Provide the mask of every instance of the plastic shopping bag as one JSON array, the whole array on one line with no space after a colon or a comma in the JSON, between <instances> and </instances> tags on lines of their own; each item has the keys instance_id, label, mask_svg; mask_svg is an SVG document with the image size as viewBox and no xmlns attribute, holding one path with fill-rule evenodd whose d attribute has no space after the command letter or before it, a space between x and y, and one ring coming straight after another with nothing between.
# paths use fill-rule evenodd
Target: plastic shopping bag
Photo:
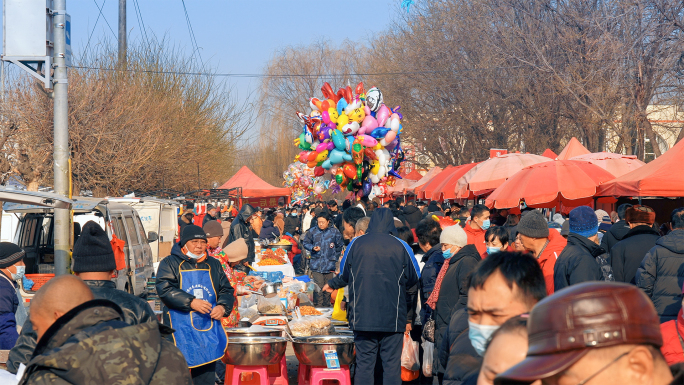
<instances>
[{"instance_id":1,"label":"plastic shopping bag","mask_svg":"<svg viewBox=\"0 0 684 385\"><path fill-rule=\"evenodd\" d=\"M419 347L418 342L412 340L407 332L405 333L401 358L401 377L402 381L412 381L418 378L420 369Z\"/></svg>"},{"instance_id":2,"label":"plastic shopping bag","mask_svg":"<svg viewBox=\"0 0 684 385\"><path fill-rule=\"evenodd\" d=\"M332 317L335 320L347 322L347 314L346 310L342 310L341 303L344 297L344 288L340 288L342 289L338 289L337 294L334 305Z\"/></svg>"},{"instance_id":3,"label":"plastic shopping bag","mask_svg":"<svg viewBox=\"0 0 684 385\"><path fill-rule=\"evenodd\" d=\"M423 366L422 364L423 375L426 377L432 377L433 356L434 348L434 343L423 339L422 348L423 346Z\"/></svg>"}]
</instances>

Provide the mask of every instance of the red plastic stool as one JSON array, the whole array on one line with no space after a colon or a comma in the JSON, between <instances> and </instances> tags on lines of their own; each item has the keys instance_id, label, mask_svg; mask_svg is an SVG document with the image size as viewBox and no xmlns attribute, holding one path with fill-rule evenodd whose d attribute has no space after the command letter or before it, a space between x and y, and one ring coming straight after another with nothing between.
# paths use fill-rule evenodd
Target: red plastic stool
<instances>
[{"instance_id":1,"label":"red plastic stool","mask_svg":"<svg viewBox=\"0 0 684 385\"><path fill-rule=\"evenodd\" d=\"M268 368L266 365L260 366L255 366L227 365L225 383L233 385L248 385L246 384L270 385L269 382ZM256 378L252 378L252 381L246 382L241 381L241 373L257 373L259 377L258 382L256 382Z\"/></svg>"},{"instance_id":2,"label":"red plastic stool","mask_svg":"<svg viewBox=\"0 0 684 385\"><path fill-rule=\"evenodd\" d=\"M284 355L279 364L271 365L268 366L269 381L270 385L289 385L286 356Z\"/></svg>"},{"instance_id":3,"label":"red plastic stool","mask_svg":"<svg viewBox=\"0 0 684 385\"><path fill-rule=\"evenodd\" d=\"M309 385L311 366L307 365L304 365L300 363L298 367L298 384L301 385Z\"/></svg>"},{"instance_id":4,"label":"red plastic stool","mask_svg":"<svg viewBox=\"0 0 684 385\"><path fill-rule=\"evenodd\" d=\"M349 367L347 365L341 366L339 370L331 370L324 367L310 367L310 385L323 385L324 381L329 380L335 380L341 385L351 385L351 383Z\"/></svg>"}]
</instances>

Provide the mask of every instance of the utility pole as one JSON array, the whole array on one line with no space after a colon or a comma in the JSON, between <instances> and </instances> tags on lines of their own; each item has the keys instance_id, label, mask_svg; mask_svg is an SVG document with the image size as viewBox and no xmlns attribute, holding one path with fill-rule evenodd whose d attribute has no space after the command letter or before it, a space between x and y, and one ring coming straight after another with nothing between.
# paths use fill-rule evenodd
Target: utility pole
<instances>
[{"instance_id":1,"label":"utility pole","mask_svg":"<svg viewBox=\"0 0 684 385\"><path fill-rule=\"evenodd\" d=\"M119 0L118 38L118 53L119 65L125 65L127 58L127 41L126 18L127 0Z\"/></svg>"},{"instance_id":2,"label":"utility pole","mask_svg":"<svg viewBox=\"0 0 684 385\"><path fill-rule=\"evenodd\" d=\"M69 198L69 144L68 121L68 90L66 56L67 51L66 30L66 0L54 0L53 22L54 32L54 52L53 56L54 66L53 92L54 104L54 148L53 152L54 174L54 189L56 193ZM68 270L70 247L70 230L71 224L70 211L66 209L55 209L54 246L55 275L67 274Z\"/></svg>"}]
</instances>

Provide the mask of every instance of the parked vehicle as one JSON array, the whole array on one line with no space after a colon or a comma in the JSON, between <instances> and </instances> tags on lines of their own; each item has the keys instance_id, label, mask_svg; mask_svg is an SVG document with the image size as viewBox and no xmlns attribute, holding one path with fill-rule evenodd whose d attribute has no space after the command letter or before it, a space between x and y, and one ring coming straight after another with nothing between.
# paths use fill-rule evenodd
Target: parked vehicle
<instances>
[{"instance_id":1,"label":"parked vehicle","mask_svg":"<svg viewBox=\"0 0 684 385\"><path fill-rule=\"evenodd\" d=\"M170 255L171 249L178 235L178 218L182 205L177 201L146 197L144 198L108 198L108 202L125 204L132 207L138 212L141 222L146 230L156 232L159 236L159 240L150 243L154 263L158 262L163 258Z\"/></svg>"},{"instance_id":2,"label":"parked vehicle","mask_svg":"<svg viewBox=\"0 0 684 385\"><path fill-rule=\"evenodd\" d=\"M119 203L113 203L101 198L74 197L70 202L73 213L73 235L71 245L78 239L82 227L88 220L94 220L102 226L110 237L114 234L125 243L124 250L126 265L123 269L116 271L112 279L116 284L118 289L141 296L146 296L147 280L153 276L153 257L149 243L158 240L158 235L153 231L146 233L136 210L130 206ZM25 261L27 274L54 274L54 207L39 206L33 203L21 203L18 198L11 202L3 198L0 192L0 200L5 200L4 210L10 213L22 213L14 240L26 253ZM23 298L32 298L33 291L26 291L21 287Z\"/></svg>"}]
</instances>

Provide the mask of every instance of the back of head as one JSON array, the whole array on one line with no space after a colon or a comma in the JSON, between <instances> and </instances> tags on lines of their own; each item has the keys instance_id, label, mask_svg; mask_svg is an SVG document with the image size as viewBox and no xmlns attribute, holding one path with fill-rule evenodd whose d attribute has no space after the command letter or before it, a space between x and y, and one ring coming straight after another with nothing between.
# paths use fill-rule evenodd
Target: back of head
<instances>
[{"instance_id":1,"label":"back of head","mask_svg":"<svg viewBox=\"0 0 684 385\"><path fill-rule=\"evenodd\" d=\"M569 231L578 235L589 238L597 234L598 230L598 219L593 209L587 206L579 206L570 211L569 218Z\"/></svg>"},{"instance_id":2,"label":"back of head","mask_svg":"<svg viewBox=\"0 0 684 385\"><path fill-rule=\"evenodd\" d=\"M361 208L357 207L349 207L343 211L342 217L343 221L350 225L350 226L355 227L358 220L365 217L365 213Z\"/></svg>"},{"instance_id":3,"label":"back of head","mask_svg":"<svg viewBox=\"0 0 684 385\"><path fill-rule=\"evenodd\" d=\"M78 277L71 275L62 275L51 279L40 288L34 297L31 302L31 321L35 323L36 317L42 321L48 320L53 322L62 315L74 308L84 303L93 299L93 294L89 287Z\"/></svg>"},{"instance_id":4,"label":"back of head","mask_svg":"<svg viewBox=\"0 0 684 385\"><path fill-rule=\"evenodd\" d=\"M519 333L527 339L527 325L529 317L529 314L524 314L509 319L502 324L491 336L486 346L489 347L494 339L498 336L510 333Z\"/></svg>"},{"instance_id":5,"label":"back of head","mask_svg":"<svg viewBox=\"0 0 684 385\"><path fill-rule=\"evenodd\" d=\"M625 220L627 223L634 224L652 225L655 221L656 213L651 207L643 205L635 205L626 209Z\"/></svg>"},{"instance_id":6,"label":"back of head","mask_svg":"<svg viewBox=\"0 0 684 385\"><path fill-rule=\"evenodd\" d=\"M416 229L416 233L418 240L421 244L426 245L434 246L440 243L439 239L442 231L440 224L431 218L427 218L420 221Z\"/></svg>"},{"instance_id":7,"label":"back of head","mask_svg":"<svg viewBox=\"0 0 684 385\"><path fill-rule=\"evenodd\" d=\"M676 229L680 229L684 228L684 207L682 208L678 208L674 210L673 211L671 215L671 222L672 230Z\"/></svg>"},{"instance_id":8,"label":"back of head","mask_svg":"<svg viewBox=\"0 0 684 385\"><path fill-rule=\"evenodd\" d=\"M398 206L400 206L404 203L404 199L401 197L397 197L395 200Z\"/></svg>"},{"instance_id":9,"label":"back of head","mask_svg":"<svg viewBox=\"0 0 684 385\"><path fill-rule=\"evenodd\" d=\"M392 200L391 199L388 203L390 209L392 210L396 210L398 209L398 205L396 201Z\"/></svg>"},{"instance_id":10,"label":"back of head","mask_svg":"<svg viewBox=\"0 0 684 385\"><path fill-rule=\"evenodd\" d=\"M363 218L359 219L356 223L355 228L355 232L358 234L360 232L366 233L370 222L370 218L364 216Z\"/></svg>"},{"instance_id":11,"label":"back of head","mask_svg":"<svg viewBox=\"0 0 684 385\"><path fill-rule=\"evenodd\" d=\"M632 207L632 204L626 203L621 205L620 205L617 210L617 213L620 220L624 220L625 219L626 211L629 207Z\"/></svg>"},{"instance_id":12,"label":"back of head","mask_svg":"<svg viewBox=\"0 0 684 385\"><path fill-rule=\"evenodd\" d=\"M519 295L522 301L531 307L546 296L546 287L543 273L539 264L535 258L528 254L505 252L501 252L492 254L478 264L469 277L469 288L477 289L481 289L484 285L488 278L499 271L510 288L517 287Z\"/></svg>"},{"instance_id":13,"label":"back of head","mask_svg":"<svg viewBox=\"0 0 684 385\"><path fill-rule=\"evenodd\" d=\"M116 269L116 263L114 253L109 239L106 233L99 224L93 221L89 221L83 226L81 235L76 242L73 249L73 271L78 273L85 272L110 272Z\"/></svg>"},{"instance_id":14,"label":"back of head","mask_svg":"<svg viewBox=\"0 0 684 385\"><path fill-rule=\"evenodd\" d=\"M406 242L408 245L412 245L415 242L414 239L413 233L410 228L406 226L402 226L397 229L398 233L397 237L402 240Z\"/></svg>"}]
</instances>

